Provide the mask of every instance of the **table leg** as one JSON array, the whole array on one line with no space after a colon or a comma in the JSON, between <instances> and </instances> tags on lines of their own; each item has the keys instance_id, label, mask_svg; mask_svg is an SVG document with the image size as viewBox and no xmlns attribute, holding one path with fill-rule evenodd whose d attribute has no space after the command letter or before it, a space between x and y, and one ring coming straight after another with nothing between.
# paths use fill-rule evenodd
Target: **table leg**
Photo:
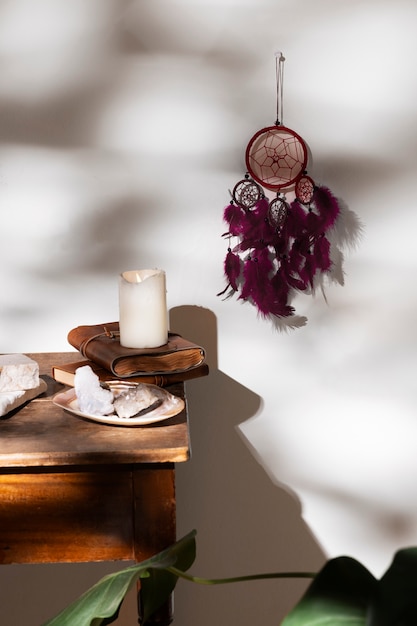
<instances>
[{"instance_id":1,"label":"table leg","mask_svg":"<svg viewBox=\"0 0 417 626\"><path fill-rule=\"evenodd\" d=\"M157 465L148 465L133 471L133 496L134 510L133 514L134 526L134 544L135 560L139 562L151 557L176 542L176 511L175 488L175 467L173 463ZM168 626L173 620L172 600L170 600L149 619L146 626ZM138 595L139 624L142 624L142 616L139 584Z\"/></svg>"}]
</instances>

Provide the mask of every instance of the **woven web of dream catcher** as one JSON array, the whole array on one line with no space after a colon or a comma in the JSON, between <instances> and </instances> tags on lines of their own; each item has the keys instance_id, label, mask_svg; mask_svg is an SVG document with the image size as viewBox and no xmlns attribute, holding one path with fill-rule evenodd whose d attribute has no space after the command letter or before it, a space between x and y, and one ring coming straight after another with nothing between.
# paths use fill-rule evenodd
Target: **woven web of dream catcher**
<instances>
[{"instance_id":1,"label":"woven web of dream catcher","mask_svg":"<svg viewBox=\"0 0 417 626\"><path fill-rule=\"evenodd\" d=\"M302 138L292 130L282 126L272 126L261 130L252 137L246 149L246 166L254 180L269 189L273 190L290 187L302 174L306 168L308 156L306 146Z\"/></svg>"}]
</instances>

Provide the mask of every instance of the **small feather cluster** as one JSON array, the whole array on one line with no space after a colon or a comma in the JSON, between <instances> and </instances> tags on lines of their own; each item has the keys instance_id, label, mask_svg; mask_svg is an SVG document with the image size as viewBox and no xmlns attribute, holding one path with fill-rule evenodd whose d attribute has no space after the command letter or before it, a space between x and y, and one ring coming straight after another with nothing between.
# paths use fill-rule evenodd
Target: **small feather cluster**
<instances>
[{"instance_id":1,"label":"small feather cluster","mask_svg":"<svg viewBox=\"0 0 417 626\"><path fill-rule=\"evenodd\" d=\"M232 247L230 243L224 263L224 270L227 286L219 295L232 296L236 294L240 300L252 303L262 317L270 318L279 329L293 328L305 325L306 317L295 315L295 310L291 303L296 292L313 294L319 285L323 290L324 277L340 284L344 284L343 259L342 247L355 245L360 235L362 228L357 216L335 197L327 187L316 185L310 201L307 205L296 199L287 205L286 216L278 225L271 219L269 202L265 195L261 197L252 209L247 209L232 201L224 210L223 217L228 226L228 231L222 235L230 240L237 239L238 243Z\"/></svg>"}]
</instances>

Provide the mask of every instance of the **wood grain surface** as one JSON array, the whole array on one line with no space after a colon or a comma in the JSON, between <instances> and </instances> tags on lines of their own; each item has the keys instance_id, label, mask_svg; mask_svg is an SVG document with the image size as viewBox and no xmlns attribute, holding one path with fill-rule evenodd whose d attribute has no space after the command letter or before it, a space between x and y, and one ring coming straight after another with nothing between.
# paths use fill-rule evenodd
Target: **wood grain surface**
<instances>
[{"instance_id":1,"label":"wood grain surface","mask_svg":"<svg viewBox=\"0 0 417 626\"><path fill-rule=\"evenodd\" d=\"M188 460L190 453L188 423L186 407L180 414L163 422L141 427L123 427L100 424L80 418L54 405L52 401L53 395L67 388L50 377L53 365L73 361L77 353L28 354L39 363L42 378L47 382L47 391L26 405L0 419L0 564L28 563L77 562L120 560L142 561L176 542L175 463ZM167 626L173 621L172 604L169 600L150 620L149 625ZM184 382L166 388L172 393L184 397ZM138 612L140 621L140 589L139 585Z\"/></svg>"},{"instance_id":2,"label":"wood grain surface","mask_svg":"<svg viewBox=\"0 0 417 626\"><path fill-rule=\"evenodd\" d=\"M53 395L65 389L63 385L54 381L51 376L51 371L54 364L72 361L77 353L28 354L40 364L41 377L47 382L48 388L46 392L23 407L0 419L0 466L4 468L84 465L183 462L189 458L189 433L186 409L176 416L155 424L136 427L113 426L90 421L79 417L54 405L52 401ZM167 388L172 394L184 397L184 383L178 383Z\"/></svg>"}]
</instances>

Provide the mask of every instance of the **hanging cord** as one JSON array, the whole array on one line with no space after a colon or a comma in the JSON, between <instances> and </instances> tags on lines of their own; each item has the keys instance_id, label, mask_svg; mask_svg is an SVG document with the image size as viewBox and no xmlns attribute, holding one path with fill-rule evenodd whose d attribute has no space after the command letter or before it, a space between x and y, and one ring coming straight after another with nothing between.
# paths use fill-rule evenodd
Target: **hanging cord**
<instances>
[{"instance_id":1,"label":"hanging cord","mask_svg":"<svg viewBox=\"0 0 417 626\"><path fill-rule=\"evenodd\" d=\"M283 124L283 89L284 67L285 58L282 53L283 52L275 52L276 68L276 86L277 90L276 97L276 120L275 124L278 126Z\"/></svg>"}]
</instances>

